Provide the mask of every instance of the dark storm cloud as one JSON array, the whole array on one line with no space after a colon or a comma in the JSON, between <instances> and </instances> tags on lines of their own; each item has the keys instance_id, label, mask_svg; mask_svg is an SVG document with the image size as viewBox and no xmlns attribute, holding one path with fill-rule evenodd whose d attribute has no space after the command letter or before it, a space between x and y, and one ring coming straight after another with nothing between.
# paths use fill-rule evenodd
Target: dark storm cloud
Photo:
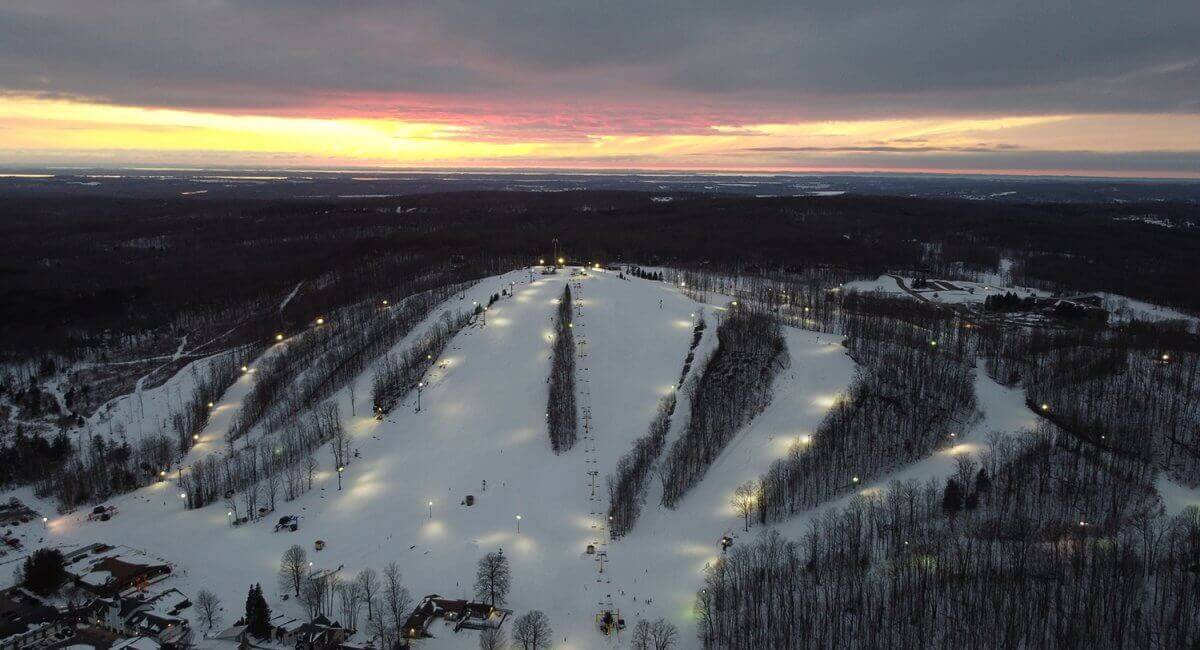
<instances>
[{"instance_id":1,"label":"dark storm cloud","mask_svg":"<svg viewBox=\"0 0 1200 650\"><path fill-rule=\"evenodd\" d=\"M696 109L737 119L876 116L944 112L1200 112L1200 3L1195 0L1064 2L998 2L991 0L876 2L699 1L431 0L425 2L280 0L0 0L0 90L95 97L119 103L234 108L323 106L333 97L383 95L404 105L403 96L476 98L480 101L676 102L681 111Z\"/></svg>"}]
</instances>

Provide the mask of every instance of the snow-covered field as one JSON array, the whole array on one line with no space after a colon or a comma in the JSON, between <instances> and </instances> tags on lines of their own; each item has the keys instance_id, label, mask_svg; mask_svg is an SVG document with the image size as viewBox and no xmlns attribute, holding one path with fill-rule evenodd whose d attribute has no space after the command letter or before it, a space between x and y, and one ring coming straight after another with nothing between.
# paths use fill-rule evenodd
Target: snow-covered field
<instances>
[{"instance_id":1,"label":"snow-covered field","mask_svg":"<svg viewBox=\"0 0 1200 650\"><path fill-rule=\"evenodd\" d=\"M1031 288L1007 286L991 283L954 280L930 280L931 283L947 283L943 285L932 285L928 288L914 289L925 298L934 302L967 304L982 303L991 295L1002 295L1007 292L1013 292L1022 297L1031 296L1041 297L1050 296L1049 292ZM909 295L898 284L894 276L884 275L874 280L863 280L846 283L844 289L865 292L873 291L901 295ZM903 278L907 287L912 288L913 278Z\"/></svg>"},{"instance_id":2,"label":"snow-covered field","mask_svg":"<svg viewBox=\"0 0 1200 650\"><path fill-rule=\"evenodd\" d=\"M610 602L629 623L664 616L679 625L682 648L695 646L692 602L706 566L719 556L718 540L727 532L749 539L728 501L736 485L758 477L800 437L813 431L855 370L836 336L786 328L791 365L776 379L773 404L731 442L700 483L674 512L658 507L659 485L652 485L641 520L627 537L607 544L603 520L608 501L604 478L647 427L662 396L673 389L691 340L692 315L703 309L709 324L696 355L699 361L715 344L714 329L723 304L699 305L664 283L618 278L616 272L594 271L584 277L536 276L520 271L483 281L446 307L460 310L515 281L515 296L494 304L483 325L470 326L453 340L428 377L419 413L412 396L381 422L371 416L370 370L359 379L353 418L348 389L336 395L356 451L346 469L340 492L328 450L320 452L321 471L315 489L260 522L232 528L222 505L187 512L172 481L162 482L115 500L121 514L108 522L87 523L82 512L50 519L47 543L71 545L100 541L137 548L173 561L178 568L168 584L194 596L202 587L216 592L224 602L226 626L239 617L248 586L262 582L273 612L302 615L298 603L281 600L276 579L281 553L293 543L305 546L316 569L341 567L344 575L398 561L413 596L471 597L477 559L501 547L512 563L513 589L507 604L517 615L535 608L547 612L560 648L590 648L622 645L598 633L593 616ZM576 315L581 406L591 406L592 441L582 438L572 451L556 456L551 452L544 422L553 305L568 281L581 304ZM1019 392L1001 388L979 373L977 387L985 418L964 436L957 453L975 452L987 430L1014 431L1032 423ZM184 466L200 455L221 451L222 435L254 379L251 372L238 381L217 404L212 420ZM904 469L898 478L942 477L953 471L953 455L946 452ZM475 632L445 633L425 647L476 647ZM287 513L304 515L299 532L272 533L274 519ZM682 394L669 437L681 432L688 406ZM603 574L585 546L597 542L608 555ZM808 514L780 526L788 537L802 534ZM55 510L22 490L18 495L48 514ZM411 341L442 312L440 308L405 341ZM183 388L169 381L160 399ZM594 497L588 471L599 471ZM474 507L460 505L466 495L475 495ZM324 551L312 550L317 538L328 543ZM887 487L885 480L864 489Z\"/></svg>"},{"instance_id":3,"label":"snow-covered field","mask_svg":"<svg viewBox=\"0 0 1200 650\"><path fill-rule=\"evenodd\" d=\"M934 302L975 305L983 303L987 297L1012 292L1021 297L1049 297L1052 293L1039 289L1006 285L1000 282L1001 278L997 276L994 282L975 282L955 280L930 280L937 283L948 283L953 289L943 288L939 285L916 290L922 297ZM1190 322L1193 326L1200 323L1200 318L1171 308L1107 292L1092 292L1102 297L1104 308L1110 312L1110 322L1118 323L1136 319L1150 321L1180 320ZM901 295L909 295L897 282L896 278L890 275L882 275L874 280L860 280L844 284L846 290ZM912 288L913 278L902 277L906 287Z\"/></svg>"}]
</instances>

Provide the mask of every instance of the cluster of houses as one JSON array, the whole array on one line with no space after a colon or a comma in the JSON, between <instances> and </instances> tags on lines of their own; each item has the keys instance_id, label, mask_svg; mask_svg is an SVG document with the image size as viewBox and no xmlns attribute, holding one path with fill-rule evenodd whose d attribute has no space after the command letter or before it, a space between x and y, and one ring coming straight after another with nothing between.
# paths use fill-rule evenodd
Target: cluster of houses
<instances>
[{"instance_id":1,"label":"cluster of houses","mask_svg":"<svg viewBox=\"0 0 1200 650\"><path fill-rule=\"evenodd\" d=\"M125 637L128 642L137 644L135 650L157 650L161 648L182 648L190 645L192 641L192 630L184 612L193 606L187 596L175 589L168 589L152 595L141 593L131 596L118 596L94 599L86 608L86 621L100 628Z\"/></svg>"},{"instance_id":2,"label":"cluster of houses","mask_svg":"<svg viewBox=\"0 0 1200 650\"><path fill-rule=\"evenodd\" d=\"M14 588L0 592L0 650L20 650L26 648L50 645L66 637L68 626L59 610L45 602L34 593L18 588Z\"/></svg>"},{"instance_id":3,"label":"cluster of houses","mask_svg":"<svg viewBox=\"0 0 1200 650\"><path fill-rule=\"evenodd\" d=\"M111 597L131 590L144 591L152 584L168 577L172 571L171 565L165 561L152 558L136 550L97 543L85 546L65 554L65 568L71 579L87 591L98 596Z\"/></svg>"},{"instance_id":4,"label":"cluster of houses","mask_svg":"<svg viewBox=\"0 0 1200 650\"><path fill-rule=\"evenodd\" d=\"M84 606L59 607L38 595L18 586L0 592L0 650L24 650L28 648L63 648L79 644L75 638L81 630L87 630L91 638L111 641L111 647L123 650L156 650L186 647L192 644L192 630L187 615L193 606L188 597L176 589L153 591L151 586L171 574L172 566L127 548L94 543L64 554L64 566L68 578L86 598Z\"/></svg>"},{"instance_id":5,"label":"cluster of houses","mask_svg":"<svg viewBox=\"0 0 1200 650\"><path fill-rule=\"evenodd\" d=\"M458 599L447 599L435 594L426 596L410 615L406 621L403 629L406 636L411 639L416 639L429 637L429 627L436 620L440 619L453 626L455 632L464 629L481 630L487 628L500 628L512 610L497 608L487 604Z\"/></svg>"},{"instance_id":6,"label":"cluster of houses","mask_svg":"<svg viewBox=\"0 0 1200 650\"><path fill-rule=\"evenodd\" d=\"M373 650L372 645L351 643L354 632L322 615L307 621L276 613L270 620L270 637L264 640L249 637L246 625L239 624L205 638L195 638L189 618L197 618L195 606L183 592L157 584L172 574L172 565L131 548L92 544L64 553L64 568L77 593L86 595L82 603L61 607L19 586L0 591L0 650L23 650L32 649L65 650L71 646L90 645L118 650L171 650L194 647L204 650L236 650L248 648L294 648L298 650ZM433 636L429 626L439 620L454 631L500 627L512 611L465 600L443 598L435 594L426 596L407 618L403 632L407 641Z\"/></svg>"}]
</instances>

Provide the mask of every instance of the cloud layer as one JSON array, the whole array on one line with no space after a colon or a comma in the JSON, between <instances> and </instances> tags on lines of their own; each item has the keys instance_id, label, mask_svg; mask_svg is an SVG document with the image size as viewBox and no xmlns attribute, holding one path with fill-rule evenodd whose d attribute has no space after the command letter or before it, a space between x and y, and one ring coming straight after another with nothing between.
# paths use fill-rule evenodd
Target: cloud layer
<instances>
[{"instance_id":1,"label":"cloud layer","mask_svg":"<svg viewBox=\"0 0 1200 650\"><path fill-rule=\"evenodd\" d=\"M568 0L344 0L108 0L0 0L0 92L13 99L324 120L362 119L445 125L471 141L498 143L587 143L597 137L728 136L739 128L746 139L762 134L761 125L890 120L1135 115L1146 126L1165 116L1200 116L1200 4L1193 0L1063 2L971 0L907 0L903 2L682 0L579 2ZM1008 144L1002 134L990 141L907 145L895 142L726 144L715 143L734 160L756 155L773 162L803 154L864 156L989 154L1026 161L1012 149L1086 152L1104 149L1100 139L1071 147ZM1185 170L1196 167L1195 155L1173 152ZM0 144L15 125L0 122Z\"/></svg>"}]
</instances>

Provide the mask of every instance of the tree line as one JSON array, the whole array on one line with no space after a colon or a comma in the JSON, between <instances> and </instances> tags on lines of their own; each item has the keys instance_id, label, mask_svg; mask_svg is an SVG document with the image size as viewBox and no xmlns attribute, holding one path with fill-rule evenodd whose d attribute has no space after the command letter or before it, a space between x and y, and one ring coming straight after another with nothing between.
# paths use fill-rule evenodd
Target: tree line
<instances>
[{"instance_id":1,"label":"tree line","mask_svg":"<svg viewBox=\"0 0 1200 650\"><path fill-rule=\"evenodd\" d=\"M904 465L922 459L937 448L953 444L955 435L967 429L976 415L974 384L974 335L940 310L903 298L850 294L844 299L841 321L849 354L858 363L855 378L845 394L838 397L813 435L795 440L786 458L776 461L760 481L757 517L762 522L778 522Z\"/></svg>"},{"instance_id":2,"label":"tree line","mask_svg":"<svg viewBox=\"0 0 1200 650\"><path fill-rule=\"evenodd\" d=\"M643 507L650 476L660 455L665 447L677 400L675 390L660 400L657 411L646 434L635 441L631 450L621 457L614 472L605 478L610 498L608 514L610 532L613 538L622 537L633 528ZM690 345L682 367L677 389L683 386L695 357L695 352L706 328L704 313L700 312L692 333Z\"/></svg>"},{"instance_id":3,"label":"tree line","mask_svg":"<svg viewBox=\"0 0 1200 650\"><path fill-rule=\"evenodd\" d=\"M257 355L263 345L242 347L211 357L205 365L203 375L198 368L198 364L192 364L191 371L194 387L191 396L178 411L172 409L169 418L177 437L177 442L181 455L186 454L208 423L212 412L212 407L237 380L241 375L241 368Z\"/></svg>"},{"instance_id":4,"label":"tree line","mask_svg":"<svg viewBox=\"0 0 1200 650\"><path fill-rule=\"evenodd\" d=\"M994 435L979 463L964 457L944 486L940 481L893 483L885 493L856 496L848 506L813 516L806 533L790 542L771 529L755 542L734 547L708 569L704 587L696 594L697 633L703 645L710 648L1039 647L1195 647L1200 641L1200 514L1194 507L1173 518L1162 515L1151 466L1091 447L1049 425L1017 436ZM951 494L966 494L971 498L959 501Z\"/></svg>"},{"instance_id":5,"label":"tree line","mask_svg":"<svg viewBox=\"0 0 1200 650\"><path fill-rule=\"evenodd\" d=\"M770 403L773 378L788 362L787 349L780 325L769 314L746 307L739 307L732 310L717 329L718 342L714 351L702 364L696 377L686 388L689 400L688 420L680 436L671 446L660 473L663 490L662 504L671 508L700 480L710 464L738 431Z\"/></svg>"},{"instance_id":6,"label":"tree line","mask_svg":"<svg viewBox=\"0 0 1200 650\"><path fill-rule=\"evenodd\" d=\"M676 405L676 396L674 391L660 400L656 413L646 434L635 441L632 449L620 458L614 472L606 478L610 501L608 510L610 534L614 538L622 537L632 529L638 518L643 507L651 473L657 459L666 445L666 439Z\"/></svg>"},{"instance_id":7,"label":"tree line","mask_svg":"<svg viewBox=\"0 0 1200 650\"><path fill-rule=\"evenodd\" d=\"M176 442L166 435L154 434L146 436L131 443L127 440L111 441L99 435L82 438L77 444L64 448L61 443L67 440L65 436L58 438L52 449L53 457L61 459L61 464L42 465L47 473L32 478L35 492L39 497L56 499L61 511L68 511L82 504L101 502L113 497L147 485L156 480L163 480L180 452Z\"/></svg>"},{"instance_id":8,"label":"tree line","mask_svg":"<svg viewBox=\"0 0 1200 650\"><path fill-rule=\"evenodd\" d=\"M421 380L455 335L470 323L472 316L469 312L463 311L456 314L446 311L441 316L439 322L434 325L415 343L399 355L389 353L375 365L372 387L372 398L375 410L379 413L387 413L416 388Z\"/></svg>"},{"instance_id":9,"label":"tree line","mask_svg":"<svg viewBox=\"0 0 1200 650\"><path fill-rule=\"evenodd\" d=\"M1200 486L1200 338L1178 323L1135 322L1116 328L1077 328L1069 330L1021 332L999 332L985 339L988 355L984 368L998 383L1023 386L1031 410L1092 445L1158 465L1171 479L1192 487Z\"/></svg>"},{"instance_id":10,"label":"tree line","mask_svg":"<svg viewBox=\"0 0 1200 650\"><path fill-rule=\"evenodd\" d=\"M228 509L234 522L254 520L274 510L280 497L289 502L312 488L319 465L316 452L324 443L332 441L344 448L346 433L341 424L339 410L336 404L326 403L293 421L275 436L267 436L220 454L211 454L198 459L188 468L179 472L178 481L187 509L196 509L221 501Z\"/></svg>"},{"instance_id":11,"label":"tree line","mask_svg":"<svg viewBox=\"0 0 1200 650\"><path fill-rule=\"evenodd\" d=\"M564 286L564 290L557 302L553 322L553 337L547 401L547 426L552 450L557 454L570 450L577 441L578 419L576 401L576 347L572 329L573 304L570 286Z\"/></svg>"},{"instance_id":12,"label":"tree line","mask_svg":"<svg viewBox=\"0 0 1200 650\"><path fill-rule=\"evenodd\" d=\"M258 371L254 388L246 397L236 419L230 428L228 439L236 440L262 421L267 432L283 427L294 414L321 401L355 379L371 361L392 347L428 316L435 307L451 296L468 288L468 284L450 284L415 291L393 305L385 306L380 302L359 304L322 318L324 322L292 340L280 352L268 356ZM407 283L405 290L415 290L423 282L416 280Z\"/></svg>"}]
</instances>

